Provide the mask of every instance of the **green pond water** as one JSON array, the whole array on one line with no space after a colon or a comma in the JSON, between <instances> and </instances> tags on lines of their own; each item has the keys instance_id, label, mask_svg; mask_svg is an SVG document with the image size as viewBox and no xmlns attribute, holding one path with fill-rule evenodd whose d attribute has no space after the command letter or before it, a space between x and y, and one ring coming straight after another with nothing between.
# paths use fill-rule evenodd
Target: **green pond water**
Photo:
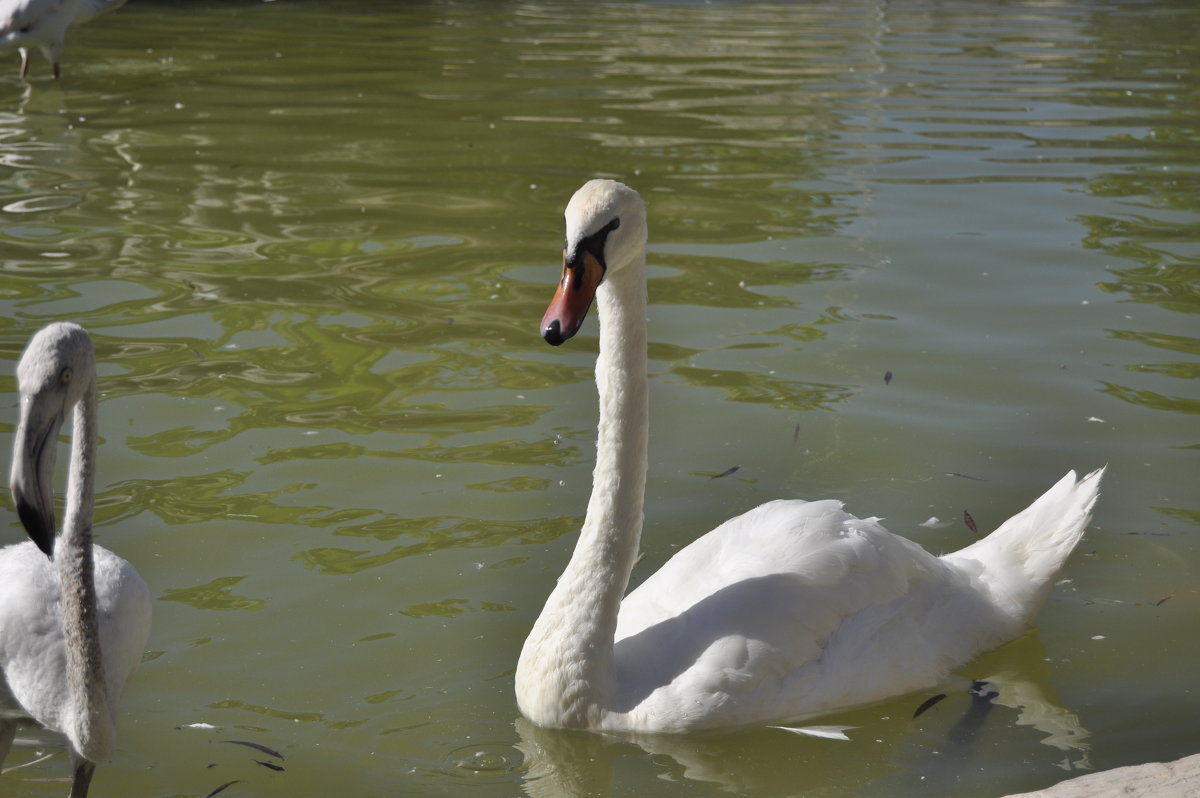
<instances>
[{"instance_id":1,"label":"green pond water","mask_svg":"<svg viewBox=\"0 0 1200 798\"><path fill-rule=\"evenodd\" d=\"M707 796L994 796L1046 786L1082 772L1200 752L1200 624L1200 5L1184 2L521 3L135 1L70 33L60 82L36 53L25 83L10 52L0 69L0 443L7 458L17 414L14 364L32 332L56 319L81 322L96 339L101 383L97 540L135 563L156 598L148 654L121 701L117 757L97 771L93 796L137 796L243 796ZM834 498L941 553L973 541L963 511L986 533L1070 470L1110 466L1093 524L1029 634L963 668L945 685L819 721L856 727L843 742L766 729L640 739L538 730L518 719L512 677L521 643L568 557L586 506L594 451L594 318L570 346L552 350L536 330L559 273L563 205L592 176L622 178L646 196L650 222L651 457L640 581L681 546L731 516L773 497ZM28 729L6 765L57 755L0 777L0 794L25 798L66 794L63 739ZM1001 701L980 719L964 689L976 677L1001 685ZM6 490L0 543L23 539ZM914 709L940 692L948 697L914 720Z\"/></svg>"}]
</instances>

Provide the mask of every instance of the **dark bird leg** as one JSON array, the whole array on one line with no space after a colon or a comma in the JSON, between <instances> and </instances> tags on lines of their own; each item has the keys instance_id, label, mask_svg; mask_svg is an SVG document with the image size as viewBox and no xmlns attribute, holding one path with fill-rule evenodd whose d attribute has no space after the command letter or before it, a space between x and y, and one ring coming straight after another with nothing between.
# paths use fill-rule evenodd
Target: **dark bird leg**
<instances>
[{"instance_id":1,"label":"dark bird leg","mask_svg":"<svg viewBox=\"0 0 1200 798\"><path fill-rule=\"evenodd\" d=\"M96 764L81 757L78 757L75 763L72 786L69 798L87 798L89 787L95 770Z\"/></svg>"}]
</instances>

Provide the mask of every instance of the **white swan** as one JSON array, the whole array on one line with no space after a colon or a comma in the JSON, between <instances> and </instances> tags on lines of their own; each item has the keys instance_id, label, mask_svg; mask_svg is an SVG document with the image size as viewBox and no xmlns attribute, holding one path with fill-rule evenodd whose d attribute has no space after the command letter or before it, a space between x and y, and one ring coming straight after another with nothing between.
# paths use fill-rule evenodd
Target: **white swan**
<instances>
[{"instance_id":1,"label":"white swan","mask_svg":"<svg viewBox=\"0 0 1200 798\"><path fill-rule=\"evenodd\" d=\"M29 64L28 49L36 45L51 63L54 77L59 79L61 72L60 63L64 48L66 30L70 25L85 22L123 5L127 0L0 0L0 45L17 46L21 55L20 78L26 78Z\"/></svg>"},{"instance_id":2,"label":"white swan","mask_svg":"<svg viewBox=\"0 0 1200 798\"><path fill-rule=\"evenodd\" d=\"M595 371L600 403L596 465L587 516L573 555L524 644L515 676L517 702L524 716L542 726L604 730L674 732L793 719L874 701L938 683L955 667L1019 634L1030 622L1049 591L1051 581L1087 526L1103 468L1077 482L1073 472L986 538L940 559L884 529L875 518L859 519L843 511L840 501L772 501L731 520L684 548L628 596L624 595L639 546L647 463L648 420L646 350L645 208L638 193L609 179L587 182L567 204L563 278L542 323L543 336L557 346L577 332L594 297L600 309L600 351Z\"/></svg>"},{"instance_id":3,"label":"white swan","mask_svg":"<svg viewBox=\"0 0 1200 798\"><path fill-rule=\"evenodd\" d=\"M110 758L115 745L115 708L126 681L141 659L150 628L150 595L146 584L128 562L92 542L97 401L96 370L91 340L81 326L58 322L39 331L31 340L18 365L21 417L14 442L11 490L21 520L32 541L0 548L0 757L2 763L12 743L18 722L27 717L66 736L71 746L73 763L71 798L85 798L96 763ZM55 539L52 484L57 436L68 411L75 410L65 516L61 534Z\"/></svg>"}]
</instances>

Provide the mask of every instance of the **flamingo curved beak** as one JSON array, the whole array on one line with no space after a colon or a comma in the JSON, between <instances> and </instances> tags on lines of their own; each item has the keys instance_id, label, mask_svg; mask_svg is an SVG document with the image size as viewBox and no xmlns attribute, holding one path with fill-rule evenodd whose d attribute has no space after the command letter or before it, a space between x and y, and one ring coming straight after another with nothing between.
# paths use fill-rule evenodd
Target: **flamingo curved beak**
<instances>
[{"instance_id":1,"label":"flamingo curved beak","mask_svg":"<svg viewBox=\"0 0 1200 798\"><path fill-rule=\"evenodd\" d=\"M37 397L23 395L21 416L14 442L13 458L10 476L10 489L20 520L30 538L49 557L53 556L55 529L55 514L52 486L58 434L64 419L62 412L55 412L37 401Z\"/></svg>"}]
</instances>

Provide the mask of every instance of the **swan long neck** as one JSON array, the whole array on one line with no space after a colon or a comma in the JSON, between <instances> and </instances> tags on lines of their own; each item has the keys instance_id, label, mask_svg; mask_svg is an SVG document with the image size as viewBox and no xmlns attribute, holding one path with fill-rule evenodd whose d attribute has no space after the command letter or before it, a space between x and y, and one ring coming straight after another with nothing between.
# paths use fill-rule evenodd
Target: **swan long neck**
<instances>
[{"instance_id":1,"label":"swan long neck","mask_svg":"<svg viewBox=\"0 0 1200 798\"><path fill-rule=\"evenodd\" d=\"M619 610L638 551L643 519L649 423L648 416L645 251L600 286L596 296L600 326L600 349L596 369L600 413L593 487L582 531L570 561L527 640L518 667L518 698L526 715L539 724L562 727L595 727L616 684L613 648Z\"/></svg>"},{"instance_id":2,"label":"swan long neck","mask_svg":"<svg viewBox=\"0 0 1200 798\"><path fill-rule=\"evenodd\" d=\"M567 572L590 582L599 575L595 596L599 618L603 620L605 641L611 651L618 613L639 548L642 526L647 463L648 435L647 347L646 336L646 292L643 268L630 268L619 276L630 278L622 283L615 280L598 293L601 347L596 367L599 407L597 458L585 524Z\"/></svg>"},{"instance_id":3,"label":"swan long neck","mask_svg":"<svg viewBox=\"0 0 1200 798\"><path fill-rule=\"evenodd\" d=\"M73 708L73 728L67 732L80 755L90 761L104 761L112 755L113 735L99 636L92 536L97 428L97 396L94 382L87 390L75 409L64 524L55 555L62 593L60 609L66 648L67 681Z\"/></svg>"}]
</instances>

